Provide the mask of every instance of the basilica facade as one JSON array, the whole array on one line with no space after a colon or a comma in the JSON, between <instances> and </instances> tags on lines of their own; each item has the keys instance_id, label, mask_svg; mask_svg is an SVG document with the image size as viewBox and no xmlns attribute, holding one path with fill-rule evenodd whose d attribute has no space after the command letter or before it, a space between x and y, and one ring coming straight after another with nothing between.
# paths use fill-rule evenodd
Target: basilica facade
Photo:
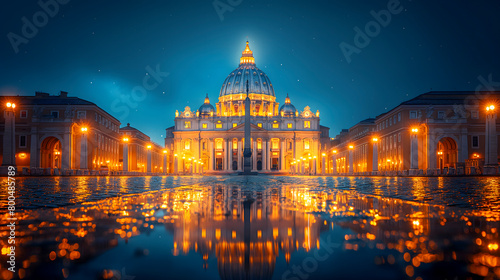
<instances>
[{"instance_id":1,"label":"basilica facade","mask_svg":"<svg viewBox=\"0 0 500 280\"><path fill-rule=\"evenodd\" d=\"M242 172L243 162L245 110L244 101L248 94L250 101L250 120L251 134L250 145L252 152L252 172L292 172L314 174L320 173L325 164L321 161L321 154L327 151L329 140L329 128L320 125L319 111L314 112L308 105L302 111L298 111L287 94L283 105L278 104L273 85L269 77L255 65L255 60L247 42L241 57L239 66L227 76L222 85L217 102L213 106L207 94L203 104L198 108L185 107L183 111L175 111L175 126L166 129L165 147L168 151L168 169L177 174L190 173L205 173Z\"/></svg>"}]
</instances>

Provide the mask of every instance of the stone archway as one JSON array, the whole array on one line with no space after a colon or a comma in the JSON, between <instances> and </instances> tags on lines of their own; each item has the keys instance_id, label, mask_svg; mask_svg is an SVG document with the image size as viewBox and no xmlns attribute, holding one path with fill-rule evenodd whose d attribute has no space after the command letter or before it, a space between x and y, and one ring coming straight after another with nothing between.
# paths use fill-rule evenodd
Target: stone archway
<instances>
[{"instance_id":1,"label":"stone archway","mask_svg":"<svg viewBox=\"0 0 500 280\"><path fill-rule=\"evenodd\" d=\"M437 148L437 165L438 169L446 169L451 167L455 168L458 161L458 149L457 142L453 138L449 137L443 137L438 141Z\"/></svg>"},{"instance_id":2,"label":"stone archway","mask_svg":"<svg viewBox=\"0 0 500 280\"><path fill-rule=\"evenodd\" d=\"M62 158L62 148L61 141L57 138L53 136L49 136L42 141L40 149L41 155L41 162L40 166L43 168L61 168Z\"/></svg>"}]
</instances>

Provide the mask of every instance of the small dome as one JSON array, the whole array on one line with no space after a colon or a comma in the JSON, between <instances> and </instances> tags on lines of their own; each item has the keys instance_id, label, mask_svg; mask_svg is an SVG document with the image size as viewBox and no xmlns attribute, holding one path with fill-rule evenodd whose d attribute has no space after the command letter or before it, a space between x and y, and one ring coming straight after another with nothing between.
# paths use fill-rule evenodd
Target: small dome
<instances>
[{"instance_id":1,"label":"small dome","mask_svg":"<svg viewBox=\"0 0 500 280\"><path fill-rule=\"evenodd\" d=\"M291 116L295 116L295 115L297 111L294 105L291 104L289 96L288 97L288 93L285 100L285 104L282 105L279 111L280 111L280 115L289 117Z\"/></svg>"},{"instance_id":2,"label":"small dome","mask_svg":"<svg viewBox=\"0 0 500 280\"><path fill-rule=\"evenodd\" d=\"M202 104L199 109L199 113L203 115L205 114L206 115L213 113L215 110L213 106L212 104L211 106L208 95L207 93L203 106Z\"/></svg>"}]
</instances>

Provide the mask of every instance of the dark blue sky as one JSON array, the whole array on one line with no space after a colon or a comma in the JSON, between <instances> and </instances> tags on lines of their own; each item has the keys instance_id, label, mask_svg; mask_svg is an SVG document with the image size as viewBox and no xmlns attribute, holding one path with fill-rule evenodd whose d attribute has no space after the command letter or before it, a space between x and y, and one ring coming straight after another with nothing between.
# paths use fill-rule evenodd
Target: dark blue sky
<instances>
[{"instance_id":1,"label":"dark blue sky","mask_svg":"<svg viewBox=\"0 0 500 280\"><path fill-rule=\"evenodd\" d=\"M477 76L492 77L492 81L500 81L500 1L400 1L403 11L392 15L391 20L358 53L352 54L349 64L339 46L343 42L354 46L355 26L365 30L365 25L374 19L370 12L386 9L390 1L278 1L220 0L220 2L237 4L220 17L211 1L87 1L69 0L45 22L38 1L21 1L4 3L0 12L1 23L0 28L0 95L33 95L36 90L56 94L62 89L70 94L94 102L125 124L129 122L160 143L167 127L172 126L175 111L188 106L195 110L201 105L207 92L214 105L225 77L237 67L245 41L249 40L258 67L265 71L273 83L278 101L282 104L288 92L295 107L301 110L308 104L313 111L320 110L323 125L330 127L332 138L343 128L348 128L365 118L372 117L389 110L403 101L430 90L474 90L480 83ZM35 35L17 46L18 54L9 40L9 32L22 36L23 16L32 22L35 14L40 27ZM154 79L149 80L150 90L139 92L148 67L164 72L156 85Z\"/></svg>"}]
</instances>

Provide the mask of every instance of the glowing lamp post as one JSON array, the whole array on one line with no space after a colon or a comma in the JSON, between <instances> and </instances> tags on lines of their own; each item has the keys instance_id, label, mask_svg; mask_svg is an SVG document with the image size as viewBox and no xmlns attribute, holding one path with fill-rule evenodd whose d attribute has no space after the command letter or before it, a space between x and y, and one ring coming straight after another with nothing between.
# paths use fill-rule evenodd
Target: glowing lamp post
<instances>
[{"instance_id":1,"label":"glowing lamp post","mask_svg":"<svg viewBox=\"0 0 500 280\"><path fill-rule=\"evenodd\" d=\"M80 162L80 169L86 170L87 168L88 170L88 158L87 141L88 127L81 127L81 143Z\"/></svg>"},{"instance_id":2,"label":"glowing lamp post","mask_svg":"<svg viewBox=\"0 0 500 280\"><path fill-rule=\"evenodd\" d=\"M128 146L129 138L125 137L124 139L123 137L123 171L128 172L129 165L128 164Z\"/></svg>"},{"instance_id":3,"label":"glowing lamp post","mask_svg":"<svg viewBox=\"0 0 500 280\"><path fill-rule=\"evenodd\" d=\"M378 173L378 140L380 140L376 137L373 137L372 140L372 145L373 143L372 149L373 149L372 168L372 175L377 175Z\"/></svg>"},{"instance_id":4,"label":"glowing lamp post","mask_svg":"<svg viewBox=\"0 0 500 280\"><path fill-rule=\"evenodd\" d=\"M497 114L495 105L491 104L486 107L486 124L485 131L486 135L485 156L485 165L483 171L484 175L492 175L498 173L498 150L496 124Z\"/></svg>"},{"instance_id":5,"label":"glowing lamp post","mask_svg":"<svg viewBox=\"0 0 500 280\"><path fill-rule=\"evenodd\" d=\"M151 157L152 150L151 152L152 146L153 145L147 145L147 173L151 173L151 158L152 156Z\"/></svg>"},{"instance_id":6,"label":"glowing lamp post","mask_svg":"<svg viewBox=\"0 0 500 280\"><path fill-rule=\"evenodd\" d=\"M7 102L6 107L4 114L5 120L4 132L3 143L3 155L2 166L16 166L15 157L15 113L14 108L15 110L16 105L15 103Z\"/></svg>"},{"instance_id":7,"label":"glowing lamp post","mask_svg":"<svg viewBox=\"0 0 500 280\"><path fill-rule=\"evenodd\" d=\"M411 153L410 157L411 161L410 168L411 175L415 175L417 174L418 166L418 135L419 129L415 127L411 129L411 134L410 138L411 142Z\"/></svg>"}]
</instances>

